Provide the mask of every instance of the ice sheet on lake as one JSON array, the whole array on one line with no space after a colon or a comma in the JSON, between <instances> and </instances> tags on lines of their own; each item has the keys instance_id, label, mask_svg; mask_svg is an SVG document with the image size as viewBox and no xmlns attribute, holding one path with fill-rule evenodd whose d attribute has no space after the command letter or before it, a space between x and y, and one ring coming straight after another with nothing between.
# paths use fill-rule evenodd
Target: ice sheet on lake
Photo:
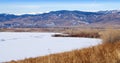
<instances>
[{"instance_id":1,"label":"ice sheet on lake","mask_svg":"<svg viewBox=\"0 0 120 63\"><path fill-rule=\"evenodd\" d=\"M37 33L23 32L1 32L0 35L0 62L8 61L13 60L23 59L25 58L34 57L46 55L60 52L69 51L76 49L84 48L87 47L99 44L100 42L101 44L101 40L99 39L83 38L62 37L52 37L50 36L56 33L39 33L35 32Z\"/></svg>"}]
</instances>

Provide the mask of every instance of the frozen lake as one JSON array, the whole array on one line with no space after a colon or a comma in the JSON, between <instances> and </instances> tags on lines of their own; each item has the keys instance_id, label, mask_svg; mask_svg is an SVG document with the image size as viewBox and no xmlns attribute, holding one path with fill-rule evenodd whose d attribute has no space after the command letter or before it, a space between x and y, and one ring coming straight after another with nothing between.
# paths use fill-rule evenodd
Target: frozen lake
<instances>
[{"instance_id":1,"label":"frozen lake","mask_svg":"<svg viewBox=\"0 0 120 63\"><path fill-rule=\"evenodd\" d=\"M70 51L75 49L79 49L92 46L96 45L101 43L101 40L99 39L87 38L83 38L67 37L52 37L50 36L56 33L43 33L31 32L33 33L29 32L0 32L0 62L3 62L12 60L16 60L32 57L36 57L50 54L62 52L66 51Z\"/></svg>"}]
</instances>

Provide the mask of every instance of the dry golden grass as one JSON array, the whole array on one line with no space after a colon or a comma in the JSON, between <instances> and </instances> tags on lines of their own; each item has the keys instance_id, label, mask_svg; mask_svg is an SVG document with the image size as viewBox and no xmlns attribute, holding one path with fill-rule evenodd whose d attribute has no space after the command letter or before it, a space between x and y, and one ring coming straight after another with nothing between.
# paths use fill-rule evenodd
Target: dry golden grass
<instances>
[{"instance_id":1,"label":"dry golden grass","mask_svg":"<svg viewBox=\"0 0 120 63\"><path fill-rule=\"evenodd\" d=\"M115 42L117 43L107 43L92 47L88 48L85 48L81 50L76 50L69 52L60 53L56 54L53 54L46 56L39 57L26 59L17 61L12 61L7 63L120 63L120 42Z\"/></svg>"},{"instance_id":2,"label":"dry golden grass","mask_svg":"<svg viewBox=\"0 0 120 63\"><path fill-rule=\"evenodd\" d=\"M115 42L120 41L120 30L108 29L110 30L108 30L101 32L100 31L100 35L103 40L103 42L111 42L111 43Z\"/></svg>"}]
</instances>

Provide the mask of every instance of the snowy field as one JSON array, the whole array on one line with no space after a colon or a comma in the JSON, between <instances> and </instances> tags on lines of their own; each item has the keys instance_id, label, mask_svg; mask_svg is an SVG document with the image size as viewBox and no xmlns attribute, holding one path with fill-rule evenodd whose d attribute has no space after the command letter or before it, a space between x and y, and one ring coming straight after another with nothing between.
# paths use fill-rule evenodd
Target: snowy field
<instances>
[{"instance_id":1,"label":"snowy field","mask_svg":"<svg viewBox=\"0 0 120 63\"><path fill-rule=\"evenodd\" d=\"M36 57L50 54L62 52L66 51L70 51L75 49L79 49L87 47L96 45L101 43L101 40L99 39L86 38L82 38L66 37L52 37L50 36L56 33L39 33L35 32L37 33L33 32L35 33L31 32L33 33L27 32L0 32L0 62L3 62L12 60L16 60L32 57Z\"/></svg>"}]
</instances>

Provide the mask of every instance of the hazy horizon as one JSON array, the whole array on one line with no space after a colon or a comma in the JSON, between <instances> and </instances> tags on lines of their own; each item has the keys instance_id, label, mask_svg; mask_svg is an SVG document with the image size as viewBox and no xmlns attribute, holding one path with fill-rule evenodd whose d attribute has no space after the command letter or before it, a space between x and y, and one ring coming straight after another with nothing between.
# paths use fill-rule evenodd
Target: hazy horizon
<instances>
[{"instance_id":1,"label":"hazy horizon","mask_svg":"<svg viewBox=\"0 0 120 63\"><path fill-rule=\"evenodd\" d=\"M52 11L65 10L69 10L73 11L71 10L86 11L94 12L98 11L113 10L120 10L119 6L120 7L119 3L120 5L120 0L8 0L10 1L6 0L1 0L0 5L1 6L0 9L0 13L17 14L15 15L28 14L37 14L44 13Z\"/></svg>"},{"instance_id":2,"label":"hazy horizon","mask_svg":"<svg viewBox=\"0 0 120 63\"><path fill-rule=\"evenodd\" d=\"M51 12L62 11L80 11L82 10L56 10L54 11L55 10L51 11L42 12L34 13L36 12L32 13L23 13L19 14L11 13L0 13L1 14L7 14L20 15L26 15L24 14L28 15L26 14L31 15L42 14ZM83 12L93 12L106 11L115 11L113 10L118 11L120 11L120 10L114 9L112 10L103 10L93 11L81 11Z\"/></svg>"}]
</instances>

